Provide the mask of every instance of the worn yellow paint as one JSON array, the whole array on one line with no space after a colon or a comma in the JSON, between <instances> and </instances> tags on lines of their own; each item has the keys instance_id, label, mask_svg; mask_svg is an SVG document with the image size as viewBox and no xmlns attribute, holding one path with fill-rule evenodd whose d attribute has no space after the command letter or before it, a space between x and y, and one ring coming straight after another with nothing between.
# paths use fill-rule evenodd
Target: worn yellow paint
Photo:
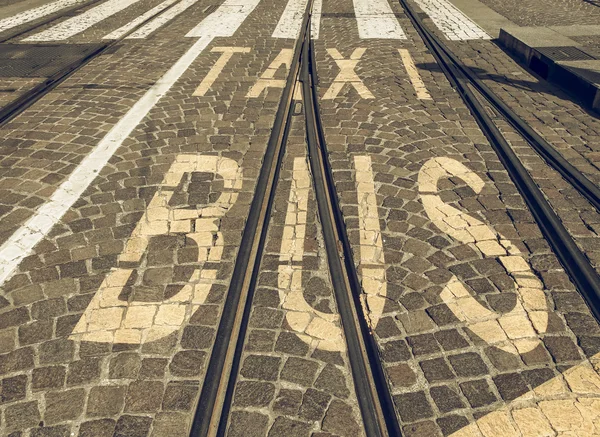
<instances>
[{"instance_id":1,"label":"worn yellow paint","mask_svg":"<svg viewBox=\"0 0 600 437\"><path fill-rule=\"evenodd\" d=\"M497 410L480 418L474 422L452 434L451 437L502 437L506 436L525 437L544 437L548 436L567 437L600 436L600 377L597 372L600 354L593 357L565 371Z\"/></svg>"},{"instance_id":2,"label":"worn yellow paint","mask_svg":"<svg viewBox=\"0 0 600 437\"><path fill-rule=\"evenodd\" d=\"M195 96L204 96L214 83L223 70L226 65L235 53L249 53L252 48L246 47L215 47L210 51L216 53L222 53L218 59L192 95Z\"/></svg>"},{"instance_id":3,"label":"worn yellow paint","mask_svg":"<svg viewBox=\"0 0 600 437\"><path fill-rule=\"evenodd\" d=\"M399 52L406 71L413 86L414 87L417 98L423 100L432 100L432 99L420 75L408 50L406 49L398 49Z\"/></svg>"},{"instance_id":4,"label":"worn yellow paint","mask_svg":"<svg viewBox=\"0 0 600 437\"><path fill-rule=\"evenodd\" d=\"M538 333L545 332L548 322L548 311L541 282L537 280L528 263L509 240L481 221L443 202L437 192L437 183L441 178L458 177L464 181L478 194L485 184L478 175L456 160L444 157L431 159L424 164L418 175L419 190L422 202L428 217L439 229L458 241L469 245L484 257L498 257L512 279L518 298L515 306L510 312L500 315L486 308L471 295L463 283L453 276L439 296L458 319L466 323L468 328L483 340L509 353L527 353L539 345Z\"/></svg>"},{"instance_id":5,"label":"worn yellow paint","mask_svg":"<svg viewBox=\"0 0 600 437\"><path fill-rule=\"evenodd\" d=\"M548 323L548 309L542 284L532 271L527 261L514 245L491 228L486 231L482 222L457 209L443 203L437 194L437 184L440 179L453 176L461 178L478 194L485 184L478 175L456 160L448 158L432 158L422 168L418 177L420 194L427 214L435 225L450 236L479 251L485 257L497 257L513 280L519 298L514 310L500 316L490 311L475 300L463 284L454 276L441 293L442 299L459 319L466 323L466 327L488 343L515 355L529 352L539 345L539 335L546 331ZM565 371L498 409L483 416L467 426L453 433L450 437L537 437L548 436L567 437L600 436L600 377L597 370L600 364L600 353Z\"/></svg>"},{"instance_id":6,"label":"worn yellow paint","mask_svg":"<svg viewBox=\"0 0 600 437\"><path fill-rule=\"evenodd\" d=\"M282 49L280 52L263 73L247 94L246 97L251 98L258 98L266 88L284 88L286 84L286 79L275 79L275 75L279 68L283 65L289 70L293 57L293 49Z\"/></svg>"},{"instance_id":7,"label":"worn yellow paint","mask_svg":"<svg viewBox=\"0 0 600 437\"><path fill-rule=\"evenodd\" d=\"M291 186L280 251L280 261L287 264L279 265L278 276L278 286L282 306L286 311L286 320L292 329L297 332L306 343L313 344L323 350L342 351L345 347L337 315L324 313L311 307L304 298L302 282L302 266L294 264L303 261L307 218L308 200L311 184L307 163L305 157L296 157L294 161Z\"/></svg>"},{"instance_id":8,"label":"worn yellow paint","mask_svg":"<svg viewBox=\"0 0 600 437\"><path fill-rule=\"evenodd\" d=\"M385 264L382 235L380 227L378 209L372 165L370 156L354 156L354 162L358 201L360 262L360 270L362 281L362 287L365 293L366 301L366 312L371 328L375 328L384 310L385 300L387 293L387 282L385 272Z\"/></svg>"},{"instance_id":9,"label":"worn yellow paint","mask_svg":"<svg viewBox=\"0 0 600 437\"><path fill-rule=\"evenodd\" d=\"M356 48L353 52L349 59L344 59L343 57L337 49L327 49L328 53L335 61L340 70L340 71L323 97L324 100L331 99L335 99L344 86L346 84L350 84L358 93L362 98L369 99L373 99L374 97L370 90L366 86L360 77L356 74L355 69L359 61L365 52L366 48Z\"/></svg>"},{"instance_id":10,"label":"worn yellow paint","mask_svg":"<svg viewBox=\"0 0 600 437\"><path fill-rule=\"evenodd\" d=\"M183 233L198 245L198 263L220 261L223 251L223 238L216 221L226 213L235 202L242 185L242 172L235 161L217 156L187 155L178 156L164 177L158 192L154 195L146 211L138 223L119 258L119 262L140 263L152 236ZM162 301L126 301L119 298L135 269L117 267L109 272L71 334L70 339L98 342L139 344L160 339L178 330L182 325L205 300L217 275L216 269L196 269L189 280L175 296ZM217 174L223 179L224 190L216 202L205 208L194 210L170 208L169 201L185 174L191 172L205 172ZM194 221L196 232L190 232Z\"/></svg>"}]
</instances>

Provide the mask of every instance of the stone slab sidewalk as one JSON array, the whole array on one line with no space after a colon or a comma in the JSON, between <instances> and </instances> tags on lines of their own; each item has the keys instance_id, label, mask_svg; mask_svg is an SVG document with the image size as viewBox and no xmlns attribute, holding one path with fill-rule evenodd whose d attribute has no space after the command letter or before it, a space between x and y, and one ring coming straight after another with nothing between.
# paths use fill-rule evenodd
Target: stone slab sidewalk
<instances>
[{"instance_id":1,"label":"stone slab sidewalk","mask_svg":"<svg viewBox=\"0 0 600 437\"><path fill-rule=\"evenodd\" d=\"M600 111L600 25L586 24L590 14L595 16L595 9L582 11L573 6L570 14L581 15L580 24L556 25L560 20L560 15L567 13L559 8L552 16L545 10L553 6L545 3L520 10L519 15L515 12L511 12L498 4L493 0L476 1L452 0L454 4L491 35L496 38L499 44L511 55L536 74L568 92L587 108ZM536 26L523 26L525 22ZM597 13L600 17L600 6ZM567 24L574 20L566 20Z\"/></svg>"}]
</instances>

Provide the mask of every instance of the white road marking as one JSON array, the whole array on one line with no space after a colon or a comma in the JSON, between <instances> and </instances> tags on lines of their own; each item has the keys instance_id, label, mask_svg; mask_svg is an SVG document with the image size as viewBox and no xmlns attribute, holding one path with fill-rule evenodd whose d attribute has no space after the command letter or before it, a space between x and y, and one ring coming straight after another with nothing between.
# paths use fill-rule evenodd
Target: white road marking
<instances>
[{"instance_id":1,"label":"white road marking","mask_svg":"<svg viewBox=\"0 0 600 437\"><path fill-rule=\"evenodd\" d=\"M2 32L21 25L44 17L73 5L87 2L90 0L60 0L32 9L25 11L13 16L0 20L0 32Z\"/></svg>"},{"instance_id":2,"label":"white road marking","mask_svg":"<svg viewBox=\"0 0 600 437\"><path fill-rule=\"evenodd\" d=\"M257 5L260 0L226 0L217 10L189 32L185 37L201 37L205 35L210 35L213 37L223 37L232 36L238 28Z\"/></svg>"},{"instance_id":3,"label":"white road marking","mask_svg":"<svg viewBox=\"0 0 600 437\"><path fill-rule=\"evenodd\" d=\"M298 37L306 8L308 0L289 0L285 9L272 35L273 38L284 38L295 39ZM311 36L313 39L317 39L319 34L321 13L322 4L322 0L316 0L313 4L313 14L311 20Z\"/></svg>"},{"instance_id":4,"label":"white road marking","mask_svg":"<svg viewBox=\"0 0 600 437\"><path fill-rule=\"evenodd\" d=\"M272 35L273 38L286 38L295 39L298 37L301 25L308 1L309 0L289 0L283 13Z\"/></svg>"},{"instance_id":5,"label":"white road marking","mask_svg":"<svg viewBox=\"0 0 600 437\"><path fill-rule=\"evenodd\" d=\"M460 178L478 194L486 184L477 174L458 161L445 157L431 159L424 164L419 173L418 180L420 197L426 213L435 226L453 238L470 247L475 251L482 254L482 258L498 258L512 279L514 288L518 297L515 306L511 311L501 314L491 311L476 300L458 278L453 276L439 295L443 301L460 321L466 323L466 327L483 340L509 353L520 354L530 352L538 346L540 341L538 335L545 333L548 325L548 311L543 286L520 251L512 243L483 222L445 203L438 194L437 184L440 179L452 177Z\"/></svg>"},{"instance_id":6,"label":"white road marking","mask_svg":"<svg viewBox=\"0 0 600 437\"><path fill-rule=\"evenodd\" d=\"M313 13L311 19L311 39L318 39L320 30L321 15L322 7L322 0L314 0L313 7Z\"/></svg>"},{"instance_id":7,"label":"white road marking","mask_svg":"<svg viewBox=\"0 0 600 437\"><path fill-rule=\"evenodd\" d=\"M109 343L139 344L157 340L179 330L184 323L205 301L217 275L217 269L203 268L205 262L217 263L222 259L224 240L217 223L235 203L242 185L242 172L235 161L228 158L190 154L177 156L126 244L124 251L119 256L119 262L140 264L153 236L183 234L196 243L199 267L177 293L170 298L159 301L130 301L119 299L135 268L114 268L108 273L69 337L74 340ZM194 172L214 173L222 178L224 188L220 196L215 202L200 209L179 209L170 207L169 203L177 187L183 182L186 175Z\"/></svg>"},{"instance_id":8,"label":"white road marking","mask_svg":"<svg viewBox=\"0 0 600 437\"><path fill-rule=\"evenodd\" d=\"M246 97L251 98L258 98L264 90L269 87L284 88L286 84L286 79L274 79L276 73L281 66L285 66L288 70L290 68L293 56L293 49L282 49L280 52L267 68L248 92Z\"/></svg>"},{"instance_id":9,"label":"white road marking","mask_svg":"<svg viewBox=\"0 0 600 437\"><path fill-rule=\"evenodd\" d=\"M406 36L393 12L387 0L353 0L360 39L406 39Z\"/></svg>"},{"instance_id":10,"label":"white road marking","mask_svg":"<svg viewBox=\"0 0 600 437\"><path fill-rule=\"evenodd\" d=\"M366 307L365 311L371 328L375 329L384 310L387 293L387 285L385 260L384 256L382 235L380 226L378 209L372 165L370 156L355 156L354 161L357 189L360 242L360 271L362 279L362 286L365 293L363 303Z\"/></svg>"},{"instance_id":11,"label":"white road marking","mask_svg":"<svg viewBox=\"0 0 600 437\"><path fill-rule=\"evenodd\" d=\"M120 28L106 35L103 39L113 40L121 37L142 23L149 19L156 14L162 11L179 0L166 0L130 22L126 24Z\"/></svg>"},{"instance_id":12,"label":"white road marking","mask_svg":"<svg viewBox=\"0 0 600 437\"><path fill-rule=\"evenodd\" d=\"M41 206L30 219L13 234L0 248L0 286L13 275L22 260L31 253L35 246L50 232L53 227L82 195L111 157L160 99L164 96L216 36L232 36L245 19L254 9L261 0L226 0L219 9L204 19L199 28L203 29L203 35L145 94L111 130L88 156L86 156L69 177L58 188L47 203ZM231 7L235 3L239 4L235 10Z\"/></svg>"},{"instance_id":13,"label":"white road marking","mask_svg":"<svg viewBox=\"0 0 600 437\"><path fill-rule=\"evenodd\" d=\"M409 76L409 78L415 90L416 95L418 99L425 100L432 100L420 75L408 50L406 49L398 49L405 68Z\"/></svg>"},{"instance_id":14,"label":"white road marking","mask_svg":"<svg viewBox=\"0 0 600 437\"><path fill-rule=\"evenodd\" d=\"M299 333L299 337L309 345L314 341L317 347L323 350L336 351L341 351L345 349L340 327L336 323L339 317L335 314L324 313L315 309L307 303L304 297L304 289L302 285L302 265L293 264L303 262L307 219L308 199L311 186L310 175L305 157L295 157L290 192L281 244L280 255L280 261L287 263L279 265L278 274L278 287L282 306L286 311L286 320L292 329Z\"/></svg>"},{"instance_id":15,"label":"white road marking","mask_svg":"<svg viewBox=\"0 0 600 437\"><path fill-rule=\"evenodd\" d=\"M415 0L421 9L430 16L435 25L440 29L449 40L492 39L489 35L474 22L447 0Z\"/></svg>"},{"instance_id":16,"label":"white road marking","mask_svg":"<svg viewBox=\"0 0 600 437\"><path fill-rule=\"evenodd\" d=\"M213 47L211 51L212 53L219 52L222 54L199 85L192 95L195 96L204 96L207 91L208 91L233 55L235 53L249 53L252 49L248 47Z\"/></svg>"},{"instance_id":17,"label":"white road marking","mask_svg":"<svg viewBox=\"0 0 600 437\"><path fill-rule=\"evenodd\" d=\"M32 42L35 41L55 41L64 40L74 36L84 31L105 19L115 14L140 1L141 0L109 0L77 16L68 19L46 30L24 39L24 41Z\"/></svg>"},{"instance_id":18,"label":"white road marking","mask_svg":"<svg viewBox=\"0 0 600 437\"><path fill-rule=\"evenodd\" d=\"M324 100L329 99L335 99L346 83L352 85L361 97L367 99L374 99L373 95L354 70L359 61L366 50L365 48L356 48L353 52L349 59L344 59L343 57L337 49L327 49L328 53L335 61L340 70L330 87L326 92L323 97Z\"/></svg>"},{"instance_id":19,"label":"white road marking","mask_svg":"<svg viewBox=\"0 0 600 437\"><path fill-rule=\"evenodd\" d=\"M182 13L197 2L199 0L184 0L174 6L164 13L160 15L127 37L127 39L140 39L145 38L153 32Z\"/></svg>"}]
</instances>

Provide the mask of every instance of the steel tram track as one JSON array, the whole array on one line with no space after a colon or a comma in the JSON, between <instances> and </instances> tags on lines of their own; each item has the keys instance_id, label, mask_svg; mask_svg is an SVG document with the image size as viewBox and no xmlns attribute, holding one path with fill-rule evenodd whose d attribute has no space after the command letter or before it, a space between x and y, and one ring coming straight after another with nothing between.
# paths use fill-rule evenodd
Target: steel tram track
<instances>
[{"instance_id":1,"label":"steel tram track","mask_svg":"<svg viewBox=\"0 0 600 437\"><path fill-rule=\"evenodd\" d=\"M344 330L352 375L366 435L375 437L400 436L401 432L392 398L379 354L378 345L366 320L361 303L361 288L336 193L320 116L314 47L310 34L310 19L313 0L309 0L287 79L262 165L216 336L217 340L211 354L190 433L191 437L224 436L245 340L252 302L286 143L290 128L294 92L300 80L303 96L309 161L332 282L342 326ZM573 166L498 97L429 30L406 0L399 0L415 28L447 77L466 103L526 202L542 232L595 316L600 320L600 277L580 249L478 99L470 85L486 99L527 141L536 151L596 208L600 211L600 190ZM152 16L116 40L104 44L27 92L0 110L0 127L20 114L89 62L116 45L148 22L178 3ZM0 41L4 42L34 30L96 1L70 9Z\"/></svg>"},{"instance_id":2,"label":"steel tram track","mask_svg":"<svg viewBox=\"0 0 600 437\"><path fill-rule=\"evenodd\" d=\"M419 35L452 85L458 92L492 146L524 200L543 234L570 278L596 318L600 321L600 277L586 256L580 249L536 183L475 94L474 89L499 113L506 119L545 161L551 167L557 171L593 206L600 212L600 189L575 168L478 78L475 73L462 63L454 53L426 25L407 0L398 0Z\"/></svg>"},{"instance_id":3,"label":"steel tram track","mask_svg":"<svg viewBox=\"0 0 600 437\"><path fill-rule=\"evenodd\" d=\"M379 355L378 346L365 316L361 302L361 289L336 192L328 159L318 101L317 80L313 43L310 34L310 19L313 0L309 0L295 48L288 78L282 96L261 169L243 236L216 336L217 340L212 351L190 433L191 437L225 436L238 372L240 365L252 303L267 233L280 170L285 153L285 144L290 130L293 98L299 80L303 97L309 160L320 221L326 248L329 269L342 327L344 331L353 381L366 435L370 437L400 437L401 432L392 398Z\"/></svg>"},{"instance_id":4,"label":"steel tram track","mask_svg":"<svg viewBox=\"0 0 600 437\"><path fill-rule=\"evenodd\" d=\"M157 12L122 35L117 39L104 43L92 51L66 66L43 81L22 94L4 107L0 108L0 128L13 119L22 113L90 62L125 40L130 35L158 16L166 12L181 2L181 0L158 12ZM33 31L65 16L85 7L98 3L98 0L93 2L71 8L58 15L47 19L0 41L0 43L4 43L25 34Z\"/></svg>"},{"instance_id":5,"label":"steel tram track","mask_svg":"<svg viewBox=\"0 0 600 437\"><path fill-rule=\"evenodd\" d=\"M276 179L285 153L285 143L291 122L291 109L296 81L302 84L309 161L332 282L342 326L345 334L355 390L367 436L401 436L400 426L380 357L377 343L367 323L360 300L361 289L336 192L320 117L314 47L310 34L310 9L313 1L309 1L291 67L265 157L236 263L221 322L216 337L220 340L214 347L202 389L190 437L226 436L228 418L241 357L263 248L267 233L269 217L277 183ZM491 144L532 213L544 236L595 316L600 320L600 277L573 239L541 191L488 114L471 86L518 131L537 152L596 208L600 210L600 190L568 162L546 141L504 103L427 28L406 0L399 0L415 28L453 86L458 91Z\"/></svg>"}]
</instances>

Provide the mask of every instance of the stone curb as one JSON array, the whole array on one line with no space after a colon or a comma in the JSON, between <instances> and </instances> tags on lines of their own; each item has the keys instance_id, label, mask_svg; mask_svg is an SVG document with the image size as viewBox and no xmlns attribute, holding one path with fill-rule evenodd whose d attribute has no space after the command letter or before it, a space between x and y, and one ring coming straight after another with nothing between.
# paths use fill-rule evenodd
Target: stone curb
<instances>
[{"instance_id":1,"label":"stone curb","mask_svg":"<svg viewBox=\"0 0 600 437\"><path fill-rule=\"evenodd\" d=\"M502 47L521 63L544 79L560 87L578 99L586 107L600 112L600 60L593 59L588 60L566 61L556 60L544 53L544 48L553 47L563 47L580 51L587 55L584 47L577 47L577 42L548 28L516 28L501 28L498 41Z\"/></svg>"}]
</instances>

